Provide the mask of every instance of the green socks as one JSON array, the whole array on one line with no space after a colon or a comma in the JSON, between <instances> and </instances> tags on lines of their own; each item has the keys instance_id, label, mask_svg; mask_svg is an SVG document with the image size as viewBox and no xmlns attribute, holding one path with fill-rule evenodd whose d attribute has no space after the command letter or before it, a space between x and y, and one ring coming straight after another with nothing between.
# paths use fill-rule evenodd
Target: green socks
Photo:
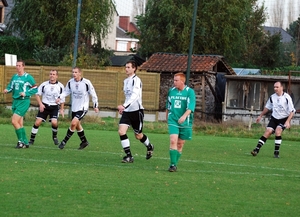
<instances>
[{"instance_id":1,"label":"green socks","mask_svg":"<svg viewBox=\"0 0 300 217\"><path fill-rule=\"evenodd\" d=\"M27 145L28 145L28 139L27 139L24 127L20 128L15 130L15 131L17 135L18 141L20 141Z\"/></svg>"},{"instance_id":2,"label":"green socks","mask_svg":"<svg viewBox=\"0 0 300 217\"><path fill-rule=\"evenodd\" d=\"M170 165L174 165L177 166L179 160L182 154L183 153L176 151L178 150L171 149L169 150L170 158Z\"/></svg>"}]
</instances>

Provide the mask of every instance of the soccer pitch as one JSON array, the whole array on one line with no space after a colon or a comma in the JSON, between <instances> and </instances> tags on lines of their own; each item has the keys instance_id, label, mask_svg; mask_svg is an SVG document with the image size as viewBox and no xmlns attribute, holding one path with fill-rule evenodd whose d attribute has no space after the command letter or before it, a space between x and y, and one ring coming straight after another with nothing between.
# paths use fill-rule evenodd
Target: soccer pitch
<instances>
[{"instance_id":1,"label":"soccer pitch","mask_svg":"<svg viewBox=\"0 0 300 217\"><path fill-rule=\"evenodd\" d=\"M77 150L80 142L76 132L62 151L52 143L50 127L40 127L35 144L28 149L15 149L16 143L16 136L12 125L0 125L1 138L0 143L0 193L0 216L37 216L50 217L85 216L202 216L298 216L300 208L300 195L299 146L298 142L287 141L283 140L279 159L273 159L274 137L270 138L256 157L251 156L250 151L255 147L258 138L248 139L240 138L205 136L194 136L192 140L186 142L178 167L178 171L173 173L168 172L169 162L169 134L155 134L145 132L155 146L154 155L149 161L145 159L146 149L143 144L134 139L131 129L128 133L135 160L133 164L122 164L120 159L124 156L117 131L86 130L86 135L90 144L85 150ZM62 140L66 132L66 128L59 128L58 138ZM32 127L25 127L28 136Z\"/></svg>"}]
</instances>

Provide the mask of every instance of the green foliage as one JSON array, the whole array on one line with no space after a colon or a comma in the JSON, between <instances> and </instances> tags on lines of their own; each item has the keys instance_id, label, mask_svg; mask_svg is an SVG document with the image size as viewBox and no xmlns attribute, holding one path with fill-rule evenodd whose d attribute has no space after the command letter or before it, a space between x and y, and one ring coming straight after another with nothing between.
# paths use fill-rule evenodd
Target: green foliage
<instances>
[{"instance_id":1,"label":"green foliage","mask_svg":"<svg viewBox=\"0 0 300 217\"><path fill-rule=\"evenodd\" d=\"M71 0L60 1L53 3L52 1L44 0L15 0L15 5L11 12L11 21L8 26L8 31L17 33L24 39L30 38L32 42L32 47L36 48L34 52L34 57L37 61L45 63L52 63L57 64L65 54L64 48L67 47L69 48L74 46L75 31L78 5L77 1ZM80 21L79 40L78 47L85 46L83 49L92 49L92 44L101 44L101 40L107 35L112 21L112 16L115 12L115 8L111 0L88 0L82 2ZM81 59L77 60L80 64L89 66L91 65L108 64L103 59L97 60L99 54L89 54L93 50L88 50L87 53L82 52ZM89 61L85 65L84 61Z\"/></svg>"},{"instance_id":2,"label":"green foliage","mask_svg":"<svg viewBox=\"0 0 300 217\"><path fill-rule=\"evenodd\" d=\"M28 59L32 58L33 48L33 43L31 39L24 39L24 40L14 36L9 36L5 35L0 37L0 57L4 57L5 55L5 53L17 55L18 59Z\"/></svg>"},{"instance_id":3,"label":"green foliage","mask_svg":"<svg viewBox=\"0 0 300 217\"><path fill-rule=\"evenodd\" d=\"M106 66L111 65L109 57L113 55L113 52L105 49L103 48L98 48L101 46L97 45L93 46L92 48L88 48L86 45L82 45L79 49L77 55L76 67L77 66L82 68L91 69L98 69L102 67L102 66ZM59 64L64 65L72 65L73 61L73 56L70 50L70 53L65 55L61 63Z\"/></svg>"},{"instance_id":4,"label":"green foliage","mask_svg":"<svg viewBox=\"0 0 300 217\"><path fill-rule=\"evenodd\" d=\"M275 67L281 64L289 64L291 59L288 55L284 60L280 61L283 54L283 48L280 47L280 38L278 35L272 36L266 35L263 30L262 26L266 18L264 6L257 6L257 0L232 0L226 1L214 0L212 1L200 2L198 7L194 42L193 53L200 54L218 54L226 57L227 61L233 64L248 65L259 67ZM192 22L193 12L193 1L182 1L160 0L162 1L149 0L147 6L145 14L137 16L137 24L142 33L139 37L141 46L138 52L145 56L149 56L153 53L157 52L188 53Z\"/></svg>"},{"instance_id":5,"label":"green foliage","mask_svg":"<svg viewBox=\"0 0 300 217\"><path fill-rule=\"evenodd\" d=\"M61 61L63 57L66 53L67 49L65 48L61 49L60 47L55 48L53 47L44 46L42 47L37 47L35 48L33 53L33 57L37 62L44 63L53 64L57 64Z\"/></svg>"}]
</instances>

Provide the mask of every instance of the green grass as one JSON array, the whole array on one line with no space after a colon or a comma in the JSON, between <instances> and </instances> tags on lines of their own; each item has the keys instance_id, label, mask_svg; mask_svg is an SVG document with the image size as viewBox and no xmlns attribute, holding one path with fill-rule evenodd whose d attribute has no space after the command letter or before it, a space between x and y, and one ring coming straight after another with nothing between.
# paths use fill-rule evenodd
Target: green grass
<instances>
[{"instance_id":1,"label":"green grass","mask_svg":"<svg viewBox=\"0 0 300 217\"><path fill-rule=\"evenodd\" d=\"M164 216L254 216L298 216L300 204L299 144L295 141L284 140L281 149L281 159L273 159L274 137L269 139L257 157L250 156L250 151L255 147L258 138L251 138L225 137L209 135L200 135L196 131L192 141L187 141L176 173L171 173L167 171L169 164L169 134L149 133L145 132L155 146L154 156L149 160L145 160L145 154L146 150L140 142L134 139L132 131L128 132L135 160L134 164L121 164L123 153L117 131L92 129L86 125L86 135L90 143L88 147L81 151L77 150L80 142L75 133L63 150L59 150L51 141L51 128L47 124L40 128L35 144L28 149L15 149L16 137L13 127L8 124L1 124L0 129L1 134L0 147L0 216L41 216L45 217L52 216L64 217L73 216ZM60 127L59 132L59 139L63 138L67 129ZM32 126L26 126L27 136Z\"/></svg>"}]
</instances>

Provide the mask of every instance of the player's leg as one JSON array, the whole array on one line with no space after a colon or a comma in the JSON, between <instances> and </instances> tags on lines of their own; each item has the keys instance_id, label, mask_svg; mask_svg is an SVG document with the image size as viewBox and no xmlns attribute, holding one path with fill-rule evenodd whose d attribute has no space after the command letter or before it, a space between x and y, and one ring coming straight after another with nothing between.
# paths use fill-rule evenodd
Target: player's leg
<instances>
[{"instance_id":1,"label":"player's leg","mask_svg":"<svg viewBox=\"0 0 300 217\"><path fill-rule=\"evenodd\" d=\"M14 127L15 128L18 139L18 143L16 147L17 148L29 148L28 140L26 134L25 129L23 126L23 118L25 115L30 105L30 101L29 99L25 99L23 100L14 100L14 106L12 120L12 124Z\"/></svg>"},{"instance_id":2,"label":"player's leg","mask_svg":"<svg viewBox=\"0 0 300 217\"><path fill-rule=\"evenodd\" d=\"M266 142L270 135L274 133L274 128L275 130L277 125L274 118L272 117L266 128L265 132L264 132L263 136L260 137L256 146L251 152L252 155L255 156L257 155L262 147Z\"/></svg>"},{"instance_id":3,"label":"player's leg","mask_svg":"<svg viewBox=\"0 0 300 217\"><path fill-rule=\"evenodd\" d=\"M35 138L38 132L39 127L41 124L43 120L43 119L37 116L36 119L36 120L31 130L30 141L29 140L29 145L33 145L34 144Z\"/></svg>"},{"instance_id":4,"label":"player's leg","mask_svg":"<svg viewBox=\"0 0 300 217\"><path fill-rule=\"evenodd\" d=\"M78 113L77 117L79 121L76 126L77 134L79 137L81 142L78 149L81 150L87 147L89 144L85 135L85 132L81 124L81 120L83 119L87 112L88 111L84 111L79 115Z\"/></svg>"},{"instance_id":5,"label":"player's leg","mask_svg":"<svg viewBox=\"0 0 300 217\"><path fill-rule=\"evenodd\" d=\"M146 158L147 160L151 158L153 154L154 149L154 145L150 143L149 138L143 133L142 132L143 128L143 124L144 116L143 110L141 110L137 112L133 118L132 116L132 127L135 133L135 138L137 139L146 146L147 150L146 154Z\"/></svg>"},{"instance_id":6,"label":"player's leg","mask_svg":"<svg viewBox=\"0 0 300 217\"><path fill-rule=\"evenodd\" d=\"M275 158L279 158L279 152L280 146L282 142L282 138L281 135L283 131L286 128L281 124L279 125L278 125L275 131L275 140L274 155Z\"/></svg>"},{"instance_id":7,"label":"player's leg","mask_svg":"<svg viewBox=\"0 0 300 217\"><path fill-rule=\"evenodd\" d=\"M58 147L61 149L63 149L68 141L72 136L73 135L75 130L76 130L76 126L78 125L79 121L79 120L76 116L77 112L72 112L72 120L65 136L64 139L63 139Z\"/></svg>"},{"instance_id":8,"label":"player's leg","mask_svg":"<svg viewBox=\"0 0 300 217\"><path fill-rule=\"evenodd\" d=\"M134 159L131 152L130 146L130 142L127 135L127 131L131 123L129 115L129 113L125 112L123 112L122 116L120 119L119 123L118 132L120 139L121 144L125 154L121 162L124 163L133 163L134 161Z\"/></svg>"},{"instance_id":9,"label":"player's leg","mask_svg":"<svg viewBox=\"0 0 300 217\"><path fill-rule=\"evenodd\" d=\"M58 128L58 117L59 107L57 106L52 106L50 110L49 111L49 121L51 122L52 132L52 139L55 145L58 145L59 143L57 136Z\"/></svg>"}]
</instances>

